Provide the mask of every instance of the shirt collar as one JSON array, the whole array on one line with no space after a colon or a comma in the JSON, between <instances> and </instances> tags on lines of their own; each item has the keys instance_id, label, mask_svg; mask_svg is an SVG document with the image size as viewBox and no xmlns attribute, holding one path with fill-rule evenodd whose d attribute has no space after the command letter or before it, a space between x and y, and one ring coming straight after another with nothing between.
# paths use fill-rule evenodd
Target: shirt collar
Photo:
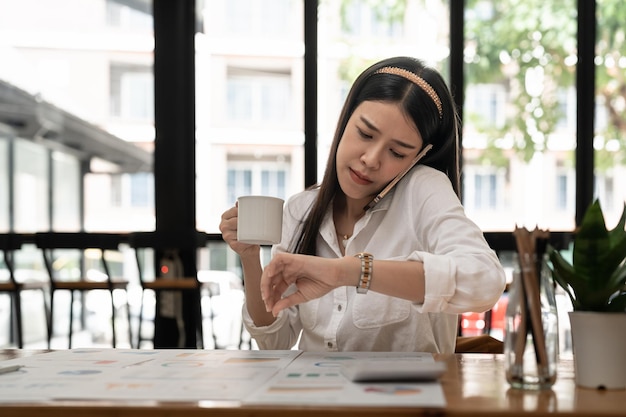
<instances>
[{"instance_id":1,"label":"shirt collar","mask_svg":"<svg viewBox=\"0 0 626 417\"><path fill-rule=\"evenodd\" d=\"M336 237L336 233L332 216L332 204L331 204L325 214L320 229L320 234L324 241L340 255L340 251ZM357 222L352 237L354 237L359 234L360 230L362 230L369 221L373 213L380 211L385 211L389 209L395 193L395 187L367 213L366 213L364 217Z\"/></svg>"}]
</instances>

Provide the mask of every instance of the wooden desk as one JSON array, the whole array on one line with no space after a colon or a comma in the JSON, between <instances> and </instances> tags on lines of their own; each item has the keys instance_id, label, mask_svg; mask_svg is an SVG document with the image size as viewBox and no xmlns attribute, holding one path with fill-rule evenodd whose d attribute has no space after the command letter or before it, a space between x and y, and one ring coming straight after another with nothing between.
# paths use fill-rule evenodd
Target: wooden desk
<instances>
[{"instance_id":1,"label":"wooden desk","mask_svg":"<svg viewBox=\"0 0 626 417\"><path fill-rule=\"evenodd\" d=\"M528 413L537 416L552 414L574 416L609 416L626 415L626 390L616 391L604 391L576 388L573 378L573 361L562 359L559 365L557 381L552 390L535 392L510 389L504 377L504 359L502 355L486 354L459 354L437 356L437 360L447 361L448 371L441 380L447 404L443 409L337 407L250 406L242 406L236 403L208 401L180 403L165 403L149 401L135 402L88 401L55 401L25 404L0 404L0 417L15 417L55 416L64 417L85 416L102 417L109 416L124 417L219 416L238 417L243 416L268 417L297 416L301 417L326 416L483 416L493 415L516 416ZM0 360L15 358L36 354L41 351L5 350L0 352Z\"/></svg>"}]
</instances>

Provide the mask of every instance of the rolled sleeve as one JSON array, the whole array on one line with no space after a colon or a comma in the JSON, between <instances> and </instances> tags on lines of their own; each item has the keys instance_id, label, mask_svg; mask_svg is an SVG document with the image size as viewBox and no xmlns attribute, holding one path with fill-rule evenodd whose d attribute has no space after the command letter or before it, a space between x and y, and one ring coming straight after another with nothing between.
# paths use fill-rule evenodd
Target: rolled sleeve
<instances>
[{"instance_id":1,"label":"rolled sleeve","mask_svg":"<svg viewBox=\"0 0 626 417\"><path fill-rule=\"evenodd\" d=\"M438 256L427 253L421 253L421 258L424 264L425 282L425 295L423 304L419 307L422 313L431 312L441 312L446 310L449 301L454 295L456 287L456 276L455 269L449 260L445 257Z\"/></svg>"},{"instance_id":2,"label":"rolled sleeve","mask_svg":"<svg viewBox=\"0 0 626 417\"><path fill-rule=\"evenodd\" d=\"M444 192L448 181L442 173L430 170L421 176L412 177L413 181L409 186L422 189L422 193L414 195L409 206L412 212L409 218L413 221L412 228L415 232L417 250L409 254L409 259L424 262L425 293L423 303L418 307L422 313L435 313L439 312L456 314L468 312L481 312L491 309L501 296L505 285L505 274L496 254L485 241L483 233L477 225L467 217L460 202L454 193L448 187L448 193Z\"/></svg>"},{"instance_id":3,"label":"rolled sleeve","mask_svg":"<svg viewBox=\"0 0 626 417\"><path fill-rule=\"evenodd\" d=\"M256 326L250 316L245 304L242 309L242 317L245 328L256 341L260 349L291 349L297 341L297 335L295 334L294 327L288 325L288 322L296 320L297 313L295 308L281 311L274 322L267 326ZM301 330L298 327L297 334Z\"/></svg>"},{"instance_id":4,"label":"rolled sleeve","mask_svg":"<svg viewBox=\"0 0 626 417\"><path fill-rule=\"evenodd\" d=\"M449 255L435 255L424 252L415 252L408 259L414 261L420 261L424 262L425 284L425 293L424 302L417 307L421 313L442 312L448 313L481 312L488 310L497 302L503 292L505 284L505 276L494 254L487 253L472 257L461 257L458 261Z\"/></svg>"}]
</instances>

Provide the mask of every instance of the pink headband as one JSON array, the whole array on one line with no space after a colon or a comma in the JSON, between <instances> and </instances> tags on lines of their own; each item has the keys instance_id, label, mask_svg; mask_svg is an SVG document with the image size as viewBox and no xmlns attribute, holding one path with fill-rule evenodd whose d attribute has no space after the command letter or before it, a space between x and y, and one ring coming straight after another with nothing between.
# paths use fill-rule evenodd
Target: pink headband
<instances>
[{"instance_id":1,"label":"pink headband","mask_svg":"<svg viewBox=\"0 0 626 417\"><path fill-rule=\"evenodd\" d=\"M384 67L379 69L374 73L381 73L392 74L400 76L412 82L421 88L432 100L437 108L439 115L440 120L443 115L442 103L439 97L431 85L427 83L424 79L409 71L405 69L397 67Z\"/></svg>"}]
</instances>

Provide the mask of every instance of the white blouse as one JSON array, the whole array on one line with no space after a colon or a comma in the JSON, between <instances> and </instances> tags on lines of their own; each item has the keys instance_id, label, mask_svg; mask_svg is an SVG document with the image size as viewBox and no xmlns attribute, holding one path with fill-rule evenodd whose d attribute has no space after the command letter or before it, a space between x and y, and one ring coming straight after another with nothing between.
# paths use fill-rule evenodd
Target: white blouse
<instances>
[{"instance_id":1,"label":"white blouse","mask_svg":"<svg viewBox=\"0 0 626 417\"><path fill-rule=\"evenodd\" d=\"M243 317L246 328L262 349L291 349L299 342L298 349L313 351L419 351L438 353L454 353L459 313L487 311L497 302L503 291L505 283L504 271L494 251L488 246L480 229L465 214L462 206L445 174L426 166L417 166L382 200L355 224L354 232L345 249L346 257L365 251L373 254L375 260L420 261L424 263L425 277L425 301L420 304L370 291L366 294L356 294L356 287L340 287L322 297L282 311L271 325L256 328L244 304ZM292 240L298 236L301 223L317 195L318 190L309 190L295 195L287 201L284 212L282 242L272 248L272 253L288 251ZM341 255L331 210L329 210L321 226L317 242L318 256L338 259ZM372 280L383 280L384 276L376 275L375 268Z\"/></svg>"}]
</instances>

